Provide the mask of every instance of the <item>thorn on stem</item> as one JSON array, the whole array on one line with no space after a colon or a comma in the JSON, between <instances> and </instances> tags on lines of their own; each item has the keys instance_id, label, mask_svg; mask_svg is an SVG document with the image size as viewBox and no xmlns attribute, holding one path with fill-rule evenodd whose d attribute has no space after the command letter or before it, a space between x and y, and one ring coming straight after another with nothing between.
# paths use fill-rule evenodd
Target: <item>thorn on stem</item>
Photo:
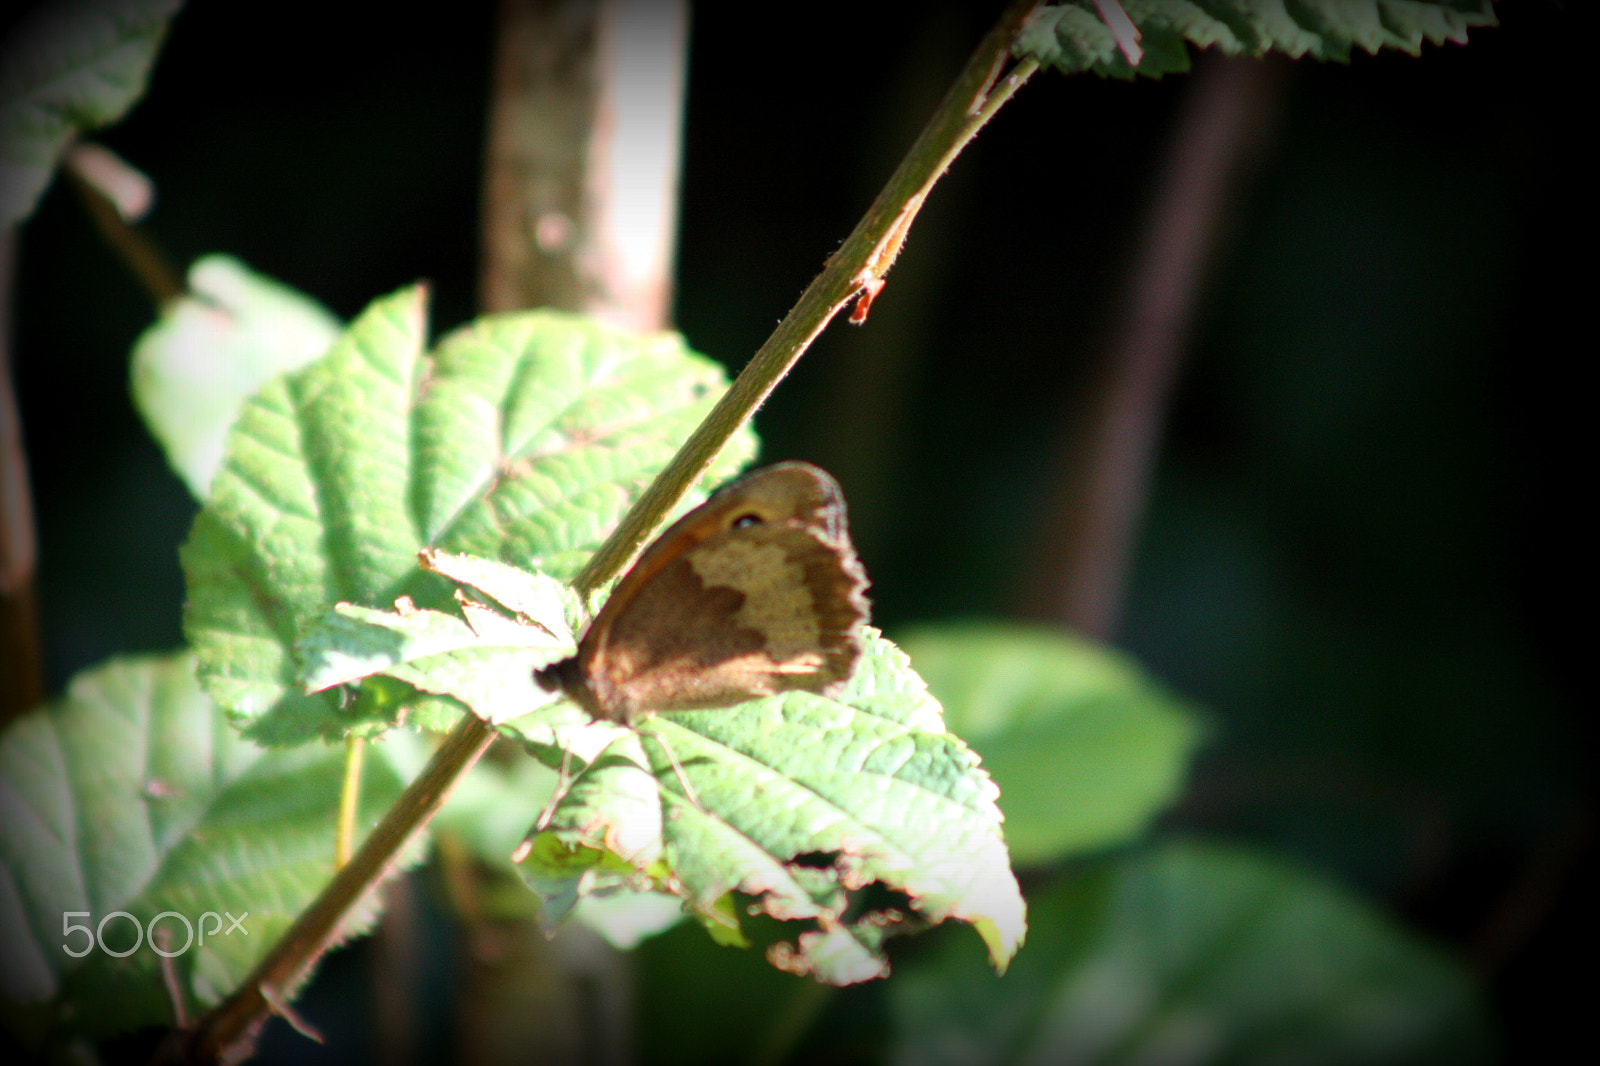
<instances>
[{"instance_id":1,"label":"thorn on stem","mask_svg":"<svg viewBox=\"0 0 1600 1066\"><path fill-rule=\"evenodd\" d=\"M852 324L859 325L864 323L869 315L873 300L886 284L885 278L880 277L867 279L863 282L854 307L848 320Z\"/></svg>"}]
</instances>

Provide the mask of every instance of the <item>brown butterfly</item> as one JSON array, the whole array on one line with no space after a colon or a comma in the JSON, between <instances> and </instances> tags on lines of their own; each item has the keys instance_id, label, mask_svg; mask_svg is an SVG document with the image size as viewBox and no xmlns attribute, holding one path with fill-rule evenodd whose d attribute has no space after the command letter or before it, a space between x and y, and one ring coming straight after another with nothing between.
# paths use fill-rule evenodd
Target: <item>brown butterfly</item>
<instances>
[{"instance_id":1,"label":"brown butterfly","mask_svg":"<svg viewBox=\"0 0 1600 1066\"><path fill-rule=\"evenodd\" d=\"M841 489L829 474L804 462L785 462L759 469L727 485L660 534L621 580L579 643L576 655L539 670L535 679L548 690L560 690L597 719L629 724L656 712L721 707L790 690L830 693L851 676L861 653L860 627L867 619L866 578L849 538Z\"/></svg>"}]
</instances>

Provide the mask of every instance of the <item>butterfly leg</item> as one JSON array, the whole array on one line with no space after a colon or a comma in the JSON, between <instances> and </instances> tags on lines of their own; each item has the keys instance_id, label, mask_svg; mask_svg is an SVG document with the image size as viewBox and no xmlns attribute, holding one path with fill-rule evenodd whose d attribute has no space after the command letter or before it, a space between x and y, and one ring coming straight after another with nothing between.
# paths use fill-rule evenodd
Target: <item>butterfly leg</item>
<instances>
[{"instance_id":1,"label":"butterfly leg","mask_svg":"<svg viewBox=\"0 0 1600 1066\"><path fill-rule=\"evenodd\" d=\"M664 737L650 729L648 733L641 731L641 736L650 736L658 743L673 769L686 797L692 805L703 813L707 813L700 801L696 792L690 783L680 763L672 749Z\"/></svg>"},{"instance_id":2,"label":"butterfly leg","mask_svg":"<svg viewBox=\"0 0 1600 1066\"><path fill-rule=\"evenodd\" d=\"M535 822L535 832L541 832L546 828L560 802L570 790L571 784L569 777L571 754L570 750L564 749L557 783L548 802Z\"/></svg>"}]
</instances>

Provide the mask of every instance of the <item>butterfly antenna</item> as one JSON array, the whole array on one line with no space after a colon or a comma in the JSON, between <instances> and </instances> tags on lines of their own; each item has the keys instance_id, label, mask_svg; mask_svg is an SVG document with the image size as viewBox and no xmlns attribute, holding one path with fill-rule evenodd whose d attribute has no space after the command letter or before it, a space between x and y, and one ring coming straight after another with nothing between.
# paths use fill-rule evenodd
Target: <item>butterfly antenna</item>
<instances>
[{"instance_id":1,"label":"butterfly antenna","mask_svg":"<svg viewBox=\"0 0 1600 1066\"><path fill-rule=\"evenodd\" d=\"M686 798L699 810L703 813L708 813L700 801L696 792L690 783L679 761L665 738L652 729L649 734L660 746L672 767L678 780L684 791Z\"/></svg>"}]
</instances>

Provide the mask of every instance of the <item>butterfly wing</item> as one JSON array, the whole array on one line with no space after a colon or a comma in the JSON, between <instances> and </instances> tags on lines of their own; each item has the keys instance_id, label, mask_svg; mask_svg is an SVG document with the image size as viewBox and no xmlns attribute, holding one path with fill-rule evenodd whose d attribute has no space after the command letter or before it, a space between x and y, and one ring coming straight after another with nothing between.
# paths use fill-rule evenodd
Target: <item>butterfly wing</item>
<instances>
[{"instance_id":1,"label":"butterfly wing","mask_svg":"<svg viewBox=\"0 0 1600 1066\"><path fill-rule=\"evenodd\" d=\"M552 669L552 677L595 717L624 722L652 712L723 706L792 689L822 691L850 677L860 653L859 628L867 616L866 579L847 534L842 495L832 477L804 463L785 463L760 470L726 487L664 532L623 578L580 644L578 656Z\"/></svg>"},{"instance_id":2,"label":"butterfly wing","mask_svg":"<svg viewBox=\"0 0 1600 1066\"><path fill-rule=\"evenodd\" d=\"M629 720L643 713L721 706L793 689L821 691L850 677L860 653L858 627L865 616L864 577L852 554L842 556L836 545L803 528L765 526L734 530L705 540L672 559L638 592L591 649L585 672L597 703L617 720Z\"/></svg>"}]
</instances>

